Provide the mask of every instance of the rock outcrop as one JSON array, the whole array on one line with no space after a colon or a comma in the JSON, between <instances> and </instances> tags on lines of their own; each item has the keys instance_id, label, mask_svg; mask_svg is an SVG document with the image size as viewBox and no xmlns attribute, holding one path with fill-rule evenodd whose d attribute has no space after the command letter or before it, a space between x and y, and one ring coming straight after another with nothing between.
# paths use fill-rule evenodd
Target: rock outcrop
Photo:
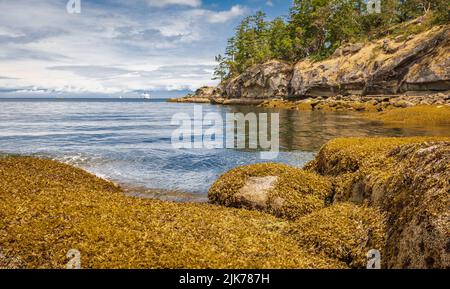
<instances>
[{"instance_id":1,"label":"rock outcrop","mask_svg":"<svg viewBox=\"0 0 450 289\"><path fill-rule=\"evenodd\" d=\"M362 268L366 263L365 256L370 249L380 250L382 267L422 269L429 268L450 268L450 137L417 137L413 138L346 138L332 140L324 146L315 159L302 170L279 164L261 164L237 168L225 174L210 188L209 199L213 204L262 211L292 221L286 228L286 234L292 236L302 248L336 259L353 268Z\"/></svg>"},{"instance_id":2,"label":"rock outcrop","mask_svg":"<svg viewBox=\"0 0 450 289\"><path fill-rule=\"evenodd\" d=\"M221 86L213 87L209 86L205 86L196 90L194 94L190 94L182 98L175 98L169 99L169 102L184 103L211 103L212 100L216 99L220 99L223 95L223 87Z\"/></svg>"},{"instance_id":3,"label":"rock outcrop","mask_svg":"<svg viewBox=\"0 0 450 289\"><path fill-rule=\"evenodd\" d=\"M444 91L450 89L450 64L448 59L450 55L450 32L447 27L436 27L426 32L404 40L400 38L380 40L363 45L358 44L340 49L329 59L318 62L313 62L309 60L302 61L296 64L291 84L291 97L349 95L388 95L410 93Z\"/></svg>"},{"instance_id":4,"label":"rock outcrop","mask_svg":"<svg viewBox=\"0 0 450 289\"><path fill-rule=\"evenodd\" d=\"M289 87L292 76L292 65L281 61L274 60L263 64L254 66L236 78L229 81L226 85L226 98L251 98L255 99L262 98L283 98L289 96Z\"/></svg>"},{"instance_id":5,"label":"rock outcrop","mask_svg":"<svg viewBox=\"0 0 450 289\"><path fill-rule=\"evenodd\" d=\"M226 100L295 99L352 95L361 96L387 96L410 95L416 96L440 93L450 94L450 25L435 27L425 32L407 37L402 36L386 38L366 43L347 44L339 49L328 59L321 61L315 61L307 59L294 64L273 60L266 63L253 66L239 76L222 84L217 88L200 89L194 96L190 96L191 100L206 99L211 99L213 103L226 104Z\"/></svg>"},{"instance_id":6,"label":"rock outcrop","mask_svg":"<svg viewBox=\"0 0 450 289\"><path fill-rule=\"evenodd\" d=\"M446 32L445 38L430 54L411 66L404 79L403 89L410 92L434 90L448 90L450 86L450 39L449 31Z\"/></svg>"},{"instance_id":7,"label":"rock outcrop","mask_svg":"<svg viewBox=\"0 0 450 289\"><path fill-rule=\"evenodd\" d=\"M259 164L239 167L230 171L219 178L209 191L208 197L211 203L231 207L258 210L289 220L295 220L314 211L321 209L325 206L327 196L331 193L331 184L327 179L315 174L285 165L284 164Z\"/></svg>"}]
</instances>

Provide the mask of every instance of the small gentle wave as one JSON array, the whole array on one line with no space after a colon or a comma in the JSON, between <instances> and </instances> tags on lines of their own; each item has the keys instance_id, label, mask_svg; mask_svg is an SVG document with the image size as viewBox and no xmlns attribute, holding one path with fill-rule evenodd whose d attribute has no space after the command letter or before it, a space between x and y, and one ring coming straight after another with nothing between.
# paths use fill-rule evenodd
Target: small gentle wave
<instances>
[{"instance_id":1,"label":"small gentle wave","mask_svg":"<svg viewBox=\"0 0 450 289\"><path fill-rule=\"evenodd\" d=\"M181 111L193 115L193 105L167 103L161 100L155 101L131 100L36 100L0 100L0 152L12 154L31 155L50 158L83 168L99 176L121 184L129 195L180 201L205 201L207 191L213 182L226 171L237 166L261 162L259 152L255 150L234 150L230 149L200 150L190 149L176 150L171 147L171 134L176 127L170 124L173 115ZM327 141L333 138L343 136L401 136L434 134L424 129L387 128L378 123L354 118L347 114L319 113L284 111L279 111L281 124L280 143L282 150L275 161L301 167L313 158L316 151ZM268 111L254 107L238 106L221 106L203 105L204 113L215 112L222 114L233 112Z\"/></svg>"}]
</instances>

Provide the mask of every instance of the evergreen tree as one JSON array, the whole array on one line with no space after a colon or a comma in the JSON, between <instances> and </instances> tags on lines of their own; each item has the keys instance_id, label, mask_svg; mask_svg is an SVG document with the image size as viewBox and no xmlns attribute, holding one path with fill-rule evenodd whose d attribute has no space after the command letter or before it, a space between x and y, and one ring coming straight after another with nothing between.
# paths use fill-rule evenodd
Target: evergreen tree
<instances>
[{"instance_id":1,"label":"evergreen tree","mask_svg":"<svg viewBox=\"0 0 450 289\"><path fill-rule=\"evenodd\" d=\"M366 0L294 0L288 19L277 18L272 21L266 21L266 13L258 12L254 15L244 18L235 30L235 36L229 39L224 56L220 55L215 58L218 64L213 77L223 81L240 74L253 65L263 63L273 58L294 62L306 57L321 58L327 57L338 47L347 42L368 40L382 36L393 31L398 24L427 14L427 23L448 23L450 19L449 8L450 2L446 0L382 0L381 13L368 13ZM404 31L404 33L410 33L415 31Z\"/></svg>"}]
</instances>

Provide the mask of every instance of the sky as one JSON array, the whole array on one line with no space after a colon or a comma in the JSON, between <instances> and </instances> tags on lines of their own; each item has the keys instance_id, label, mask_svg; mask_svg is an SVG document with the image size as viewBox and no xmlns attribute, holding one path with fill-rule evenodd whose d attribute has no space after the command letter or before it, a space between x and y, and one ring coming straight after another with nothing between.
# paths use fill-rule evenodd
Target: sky
<instances>
[{"instance_id":1,"label":"sky","mask_svg":"<svg viewBox=\"0 0 450 289\"><path fill-rule=\"evenodd\" d=\"M231 36L236 25L246 16L262 9L271 18L287 14L292 0L126 0L79 0L81 5L81 13L69 14L66 8L68 0L0 0L0 97L27 94L35 95L53 93L120 95L130 93L144 93L148 91L179 91L194 90L203 85L215 85L212 75L215 65L214 56L224 52L227 40Z\"/></svg>"}]
</instances>

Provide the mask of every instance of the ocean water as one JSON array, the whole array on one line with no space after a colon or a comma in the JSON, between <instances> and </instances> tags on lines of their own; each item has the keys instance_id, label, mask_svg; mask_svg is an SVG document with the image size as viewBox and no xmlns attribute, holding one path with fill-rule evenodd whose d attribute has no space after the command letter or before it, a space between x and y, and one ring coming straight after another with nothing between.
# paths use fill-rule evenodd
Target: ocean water
<instances>
[{"instance_id":1,"label":"ocean water","mask_svg":"<svg viewBox=\"0 0 450 289\"><path fill-rule=\"evenodd\" d=\"M168 103L162 100L50 99L0 99L0 153L28 155L50 158L83 168L99 176L121 184L129 194L144 197L151 197L179 201L205 201L208 189L219 176L228 170L237 166L261 162L259 150L216 149L212 150L198 149L173 149L171 142L171 134L178 127L170 124L174 113L183 112L193 115L195 105ZM223 115L230 112L280 112L280 138L281 152L275 161L301 167L313 158L322 145L332 138L344 136L392 136L437 135L449 132L448 128L439 129L386 127L379 123L356 118L348 114L267 110L244 106L215 106L206 104L202 106L204 113L217 112Z\"/></svg>"}]
</instances>

